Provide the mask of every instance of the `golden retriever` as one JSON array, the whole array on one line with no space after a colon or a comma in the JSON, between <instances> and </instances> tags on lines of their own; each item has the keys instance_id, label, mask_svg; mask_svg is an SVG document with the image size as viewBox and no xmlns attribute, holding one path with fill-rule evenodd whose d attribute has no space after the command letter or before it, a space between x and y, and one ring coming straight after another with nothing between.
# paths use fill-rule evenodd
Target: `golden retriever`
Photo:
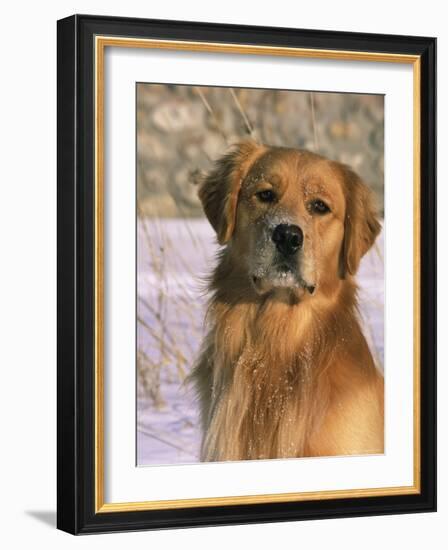
<instances>
[{"instance_id":1,"label":"golden retriever","mask_svg":"<svg viewBox=\"0 0 448 550\"><path fill-rule=\"evenodd\" d=\"M377 369L358 321L355 275L362 257L372 246L380 230L369 189L349 167L307 151L261 145L245 140L220 160L199 186L199 199L222 247L210 283L211 298L207 314L209 331L192 375L199 398L203 432L201 460L218 461L384 453L384 378Z\"/></svg>"}]
</instances>

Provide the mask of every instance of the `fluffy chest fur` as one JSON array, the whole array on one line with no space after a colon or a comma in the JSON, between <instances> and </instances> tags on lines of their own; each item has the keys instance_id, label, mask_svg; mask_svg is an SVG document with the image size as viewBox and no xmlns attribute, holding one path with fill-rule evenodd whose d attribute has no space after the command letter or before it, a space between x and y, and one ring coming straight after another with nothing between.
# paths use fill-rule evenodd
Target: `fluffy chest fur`
<instances>
[{"instance_id":1,"label":"fluffy chest fur","mask_svg":"<svg viewBox=\"0 0 448 550\"><path fill-rule=\"evenodd\" d=\"M294 457L306 456L312 452L307 443L323 424L332 400L335 396L334 388L335 364L347 364L351 348L346 346L346 335L341 333L341 327L353 334L361 334L352 309L355 289L351 287L346 292L347 307L319 316L311 309L282 300L232 304L216 296L210 309L209 320L211 327L202 355L194 374L200 394L204 433L201 457L205 460L232 460Z\"/></svg>"}]
</instances>

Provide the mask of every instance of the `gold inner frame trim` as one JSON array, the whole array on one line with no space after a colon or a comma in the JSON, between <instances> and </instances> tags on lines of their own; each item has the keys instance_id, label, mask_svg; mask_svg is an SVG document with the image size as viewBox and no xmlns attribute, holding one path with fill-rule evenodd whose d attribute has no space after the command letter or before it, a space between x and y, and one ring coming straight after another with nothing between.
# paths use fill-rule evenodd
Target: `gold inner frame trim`
<instances>
[{"instance_id":1,"label":"gold inner frame trim","mask_svg":"<svg viewBox=\"0 0 448 550\"><path fill-rule=\"evenodd\" d=\"M420 243L421 236L420 203L420 157L421 153L420 136L420 89L421 83L420 56L383 53L265 46L203 42L96 36L94 44L95 74L95 258L95 352L94 356L95 382L95 477L95 513L104 513L232 505L307 501L416 494L420 494L421 468L420 445L421 439L420 412ZM140 48L181 51L293 57L336 60L362 61L411 64L413 68L413 195L414 202L413 221L414 256L413 276L414 319L413 380L414 384L413 399L413 441L414 475L413 485L409 486L288 493L151 501L111 503L104 502L104 280L104 56L106 47Z\"/></svg>"}]
</instances>

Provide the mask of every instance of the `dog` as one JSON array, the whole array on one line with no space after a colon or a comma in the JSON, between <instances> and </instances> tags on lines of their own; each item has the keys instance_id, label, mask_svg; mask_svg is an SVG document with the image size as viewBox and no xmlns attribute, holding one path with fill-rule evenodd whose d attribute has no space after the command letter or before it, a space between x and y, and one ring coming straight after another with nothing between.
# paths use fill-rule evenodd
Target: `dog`
<instances>
[{"instance_id":1,"label":"dog","mask_svg":"<svg viewBox=\"0 0 448 550\"><path fill-rule=\"evenodd\" d=\"M265 146L252 141L243 141L215 163L214 167L200 184L198 194L204 210L221 246L216 267L209 281L210 301L206 316L208 332L191 375L199 401L202 429L201 461L218 461L376 454L384 453L384 378L376 367L358 320L356 274L361 258L372 246L381 228L376 215L370 190L349 167L305 150Z\"/></svg>"}]
</instances>

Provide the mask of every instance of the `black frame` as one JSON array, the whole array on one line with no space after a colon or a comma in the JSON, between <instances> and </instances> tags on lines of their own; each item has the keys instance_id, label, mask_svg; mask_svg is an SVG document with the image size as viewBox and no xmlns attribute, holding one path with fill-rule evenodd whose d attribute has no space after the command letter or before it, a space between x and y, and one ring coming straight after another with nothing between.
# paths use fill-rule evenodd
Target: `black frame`
<instances>
[{"instance_id":1,"label":"black frame","mask_svg":"<svg viewBox=\"0 0 448 550\"><path fill-rule=\"evenodd\" d=\"M58 87L57 91L58 137L58 272L58 394L57 407L58 461L57 528L74 534L164 528L393 514L436 511L436 171L436 39L432 38L200 23L77 15L58 21ZM167 510L94 513L94 176L94 37L99 34L116 36L326 49L418 55L421 59L421 366L421 493L401 496L350 498L317 501L237 505Z\"/></svg>"}]
</instances>

